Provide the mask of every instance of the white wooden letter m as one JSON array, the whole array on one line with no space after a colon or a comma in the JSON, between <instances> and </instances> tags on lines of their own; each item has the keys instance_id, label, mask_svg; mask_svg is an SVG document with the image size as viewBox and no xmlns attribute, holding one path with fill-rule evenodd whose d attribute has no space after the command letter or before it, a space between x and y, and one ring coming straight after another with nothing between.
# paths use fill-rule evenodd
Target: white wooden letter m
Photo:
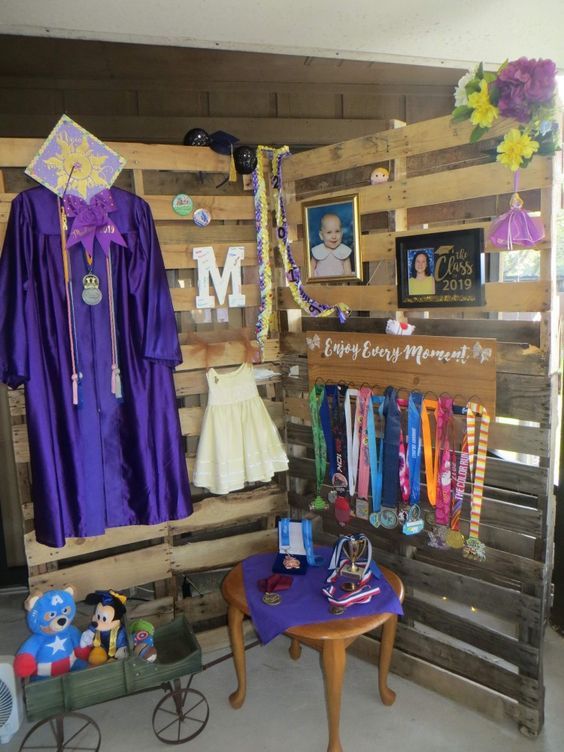
<instances>
[{"instance_id":1,"label":"white wooden letter m","mask_svg":"<svg viewBox=\"0 0 564 752\"><path fill-rule=\"evenodd\" d=\"M194 247L193 252L193 258L197 261L198 279L198 294L196 298L196 309L215 308L215 298L210 293L210 276L220 307L224 303L230 278L232 283L232 292L228 298L228 307L245 307L245 295L241 293L241 262L244 256L244 247L229 247L222 273L218 268L213 247Z\"/></svg>"}]
</instances>

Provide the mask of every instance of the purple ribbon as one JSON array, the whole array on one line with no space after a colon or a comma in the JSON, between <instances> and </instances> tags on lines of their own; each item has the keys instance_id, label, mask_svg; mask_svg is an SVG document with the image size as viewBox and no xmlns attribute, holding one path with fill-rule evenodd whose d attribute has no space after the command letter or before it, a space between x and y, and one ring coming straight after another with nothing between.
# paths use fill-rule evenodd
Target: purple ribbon
<instances>
[{"instance_id":1,"label":"purple ribbon","mask_svg":"<svg viewBox=\"0 0 564 752\"><path fill-rule=\"evenodd\" d=\"M89 202L75 195L65 195L63 200L66 216L75 218L72 225L67 243L67 248L82 242L87 253L92 255L95 239L99 242L106 256L109 256L111 242L125 247L126 243L114 222L109 218L109 214L116 209L110 190L104 189L92 197Z\"/></svg>"}]
</instances>

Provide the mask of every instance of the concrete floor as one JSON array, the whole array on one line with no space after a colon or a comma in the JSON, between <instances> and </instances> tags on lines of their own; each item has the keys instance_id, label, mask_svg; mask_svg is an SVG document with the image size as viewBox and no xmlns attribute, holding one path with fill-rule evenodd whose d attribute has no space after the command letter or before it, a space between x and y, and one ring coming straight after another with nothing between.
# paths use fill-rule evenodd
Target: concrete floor
<instances>
[{"instance_id":1,"label":"concrete floor","mask_svg":"<svg viewBox=\"0 0 564 752\"><path fill-rule=\"evenodd\" d=\"M463 707L431 691L423 689L394 675L390 675L390 685L397 693L396 705L385 708L378 699L376 668L354 657L348 657L341 720L341 738L345 752L373 752L386 749L415 749L419 752L499 752L562 752L564 744L564 640L549 628L546 637L546 726L537 739L527 739L519 733L516 723L510 720L495 722ZM288 639L279 637L267 646L254 648L247 652L248 690L246 704L238 711L231 709L227 697L237 684L231 660L216 665L194 678L193 687L206 695L210 709L209 724L199 736L182 747L193 752L305 752L325 752L327 743L327 724L319 658L315 652L305 648L298 663L288 659ZM163 692L157 690L92 707L86 711L100 726L102 733L102 750L148 752L168 749L153 736L150 717ZM0 597L0 633L3 645L1 652L11 654L26 635L19 604L22 596ZM14 739L0 750L17 750L29 726L26 722ZM218 652L204 656L207 663L222 654Z\"/></svg>"}]
</instances>

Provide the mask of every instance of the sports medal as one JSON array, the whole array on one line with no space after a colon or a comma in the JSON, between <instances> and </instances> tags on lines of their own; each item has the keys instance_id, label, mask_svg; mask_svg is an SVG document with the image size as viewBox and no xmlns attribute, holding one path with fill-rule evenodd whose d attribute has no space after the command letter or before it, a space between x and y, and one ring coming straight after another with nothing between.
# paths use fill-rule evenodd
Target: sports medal
<instances>
[{"instance_id":1,"label":"sports medal","mask_svg":"<svg viewBox=\"0 0 564 752\"><path fill-rule=\"evenodd\" d=\"M281 604L281 597L278 593L272 592L265 592L262 598L262 602L270 606L275 606Z\"/></svg>"}]
</instances>

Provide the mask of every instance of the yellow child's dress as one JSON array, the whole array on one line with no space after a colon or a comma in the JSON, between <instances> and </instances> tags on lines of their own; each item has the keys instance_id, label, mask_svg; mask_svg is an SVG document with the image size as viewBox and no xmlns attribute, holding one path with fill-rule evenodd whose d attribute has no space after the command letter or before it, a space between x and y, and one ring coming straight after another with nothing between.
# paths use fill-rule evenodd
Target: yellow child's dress
<instances>
[{"instance_id":1,"label":"yellow child's dress","mask_svg":"<svg viewBox=\"0 0 564 752\"><path fill-rule=\"evenodd\" d=\"M207 409L204 416L196 461L193 483L199 487L204 487L216 494L225 494L243 487L246 482L269 481L275 473L287 470L288 460L276 428L257 390L252 365L244 364L232 372L219 373L211 367L207 374L209 390Z\"/></svg>"}]
</instances>

